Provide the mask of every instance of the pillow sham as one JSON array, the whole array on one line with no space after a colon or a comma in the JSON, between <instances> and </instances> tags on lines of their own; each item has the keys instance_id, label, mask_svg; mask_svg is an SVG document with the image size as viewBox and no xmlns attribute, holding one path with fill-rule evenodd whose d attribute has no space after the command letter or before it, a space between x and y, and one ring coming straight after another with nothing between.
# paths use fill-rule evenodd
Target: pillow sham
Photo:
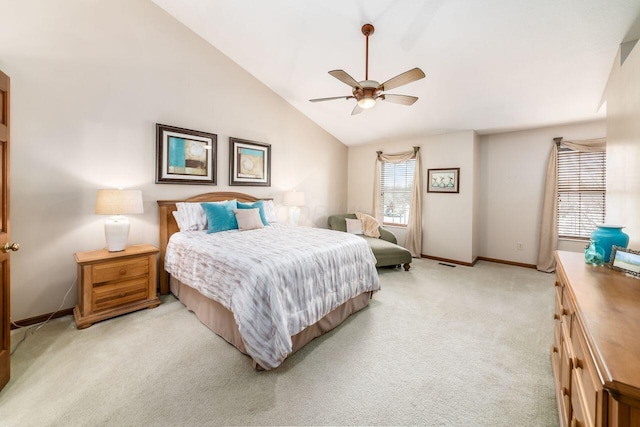
<instances>
[{"instance_id":1,"label":"pillow sham","mask_svg":"<svg viewBox=\"0 0 640 427\"><path fill-rule=\"evenodd\" d=\"M346 223L347 233L355 234L358 235L362 235L363 233L362 221L358 219L345 218Z\"/></svg>"},{"instance_id":2,"label":"pillow sham","mask_svg":"<svg viewBox=\"0 0 640 427\"><path fill-rule=\"evenodd\" d=\"M174 216L179 227L180 231L190 231L207 230L207 218L202 208L201 203L179 202L176 205L177 211L174 212Z\"/></svg>"},{"instance_id":3,"label":"pillow sham","mask_svg":"<svg viewBox=\"0 0 640 427\"><path fill-rule=\"evenodd\" d=\"M277 222L277 218L275 208L273 201L274 200L263 200L263 204L265 217L266 219L269 224L275 223Z\"/></svg>"},{"instance_id":4,"label":"pillow sham","mask_svg":"<svg viewBox=\"0 0 640 427\"><path fill-rule=\"evenodd\" d=\"M206 202L201 204L202 207L206 215L208 226L207 233L212 233L236 229L238 228L238 224L234 212L237 207L237 201L234 199L229 201L213 203Z\"/></svg>"},{"instance_id":5,"label":"pillow sham","mask_svg":"<svg viewBox=\"0 0 640 427\"><path fill-rule=\"evenodd\" d=\"M237 221L239 231L244 231L265 228L262 220L260 217L260 212L258 208L252 209L239 209L233 210Z\"/></svg>"},{"instance_id":6,"label":"pillow sham","mask_svg":"<svg viewBox=\"0 0 640 427\"><path fill-rule=\"evenodd\" d=\"M263 200L258 201L251 203L249 203L237 202L237 209L251 209L255 208L259 209L259 215L262 222L264 226L269 225L269 223L265 216Z\"/></svg>"}]
</instances>

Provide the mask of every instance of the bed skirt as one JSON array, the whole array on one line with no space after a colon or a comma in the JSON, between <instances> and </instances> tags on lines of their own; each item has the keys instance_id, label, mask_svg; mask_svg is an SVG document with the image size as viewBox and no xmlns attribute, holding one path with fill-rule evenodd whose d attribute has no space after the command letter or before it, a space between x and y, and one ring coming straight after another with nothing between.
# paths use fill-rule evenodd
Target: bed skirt
<instances>
[{"instance_id":1,"label":"bed skirt","mask_svg":"<svg viewBox=\"0 0 640 427\"><path fill-rule=\"evenodd\" d=\"M201 322L244 354L248 355L233 315L231 311L219 303L202 295L195 289L171 277L170 282L170 291L185 305L188 310L192 311ZM366 307L371 300L373 292L366 292L348 300L314 324L309 326L292 337L292 353L296 351L315 338L337 327L352 314ZM253 359L253 366L260 371L264 369Z\"/></svg>"}]
</instances>

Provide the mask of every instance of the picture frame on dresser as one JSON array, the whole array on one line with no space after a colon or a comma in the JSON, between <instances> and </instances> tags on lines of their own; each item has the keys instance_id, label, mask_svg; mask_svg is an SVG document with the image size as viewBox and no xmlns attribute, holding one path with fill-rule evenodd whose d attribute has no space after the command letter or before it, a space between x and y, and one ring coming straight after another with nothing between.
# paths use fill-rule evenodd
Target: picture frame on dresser
<instances>
[{"instance_id":1,"label":"picture frame on dresser","mask_svg":"<svg viewBox=\"0 0 640 427\"><path fill-rule=\"evenodd\" d=\"M271 186L271 144L240 139L233 137L229 137L229 186Z\"/></svg>"},{"instance_id":2,"label":"picture frame on dresser","mask_svg":"<svg viewBox=\"0 0 640 427\"><path fill-rule=\"evenodd\" d=\"M640 278L640 251L620 247L613 245L612 251L608 267L616 271L620 271L635 277Z\"/></svg>"},{"instance_id":3,"label":"picture frame on dresser","mask_svg":"<svg viewBox=\"0 0 640 427\"><path fill-rule=\"evenodd\" d=\"M156 123L156 184L190 184L217 185L217 134L187 129Z\"/></svg>"}]
</instances>

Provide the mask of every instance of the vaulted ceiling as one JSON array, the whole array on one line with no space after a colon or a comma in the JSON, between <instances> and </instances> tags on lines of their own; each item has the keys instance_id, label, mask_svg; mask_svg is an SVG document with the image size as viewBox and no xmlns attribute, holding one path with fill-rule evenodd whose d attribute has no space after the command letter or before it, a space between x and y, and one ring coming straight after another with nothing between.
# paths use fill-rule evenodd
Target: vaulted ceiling
<instances>
[{"instance_id":1,"label":"vaulted ceiling","mask_svg":"<svg viewBox=\"0 0 640 427\"><path fill-rule=\"evenodd\" d=\"M600 101L619 46L628 35L640 13L640 0L327 0L313 2L304 0L152 0L238 64L343 143L351 145L462 130L475 130L482 134L599 119L606 115ZM350 88L326 72L340 68L358 80L365 80L365 38L360 30L364 23L374 24L375 32L369 39L369 78L381 82L412 68L420 67L427 77L388 92L420 97L413 107L380 102L373 108L352 117L355 100L337 100L312 104L308 99L352 94Z\"/></svg>"}]
</instances>

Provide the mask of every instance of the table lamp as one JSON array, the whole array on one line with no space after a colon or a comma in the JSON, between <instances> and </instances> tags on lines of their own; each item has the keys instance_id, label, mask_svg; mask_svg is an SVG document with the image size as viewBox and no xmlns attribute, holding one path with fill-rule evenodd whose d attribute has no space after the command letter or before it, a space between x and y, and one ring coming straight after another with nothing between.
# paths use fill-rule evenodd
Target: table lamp
<instances>
[{"instance_id":1,"label":"table lamp","mask_svg":"<svg viewBox=\"0 0 640 427\"><path fill-rule=\"evenodd\" d=\"M105 220L105 235L108 252L118 252L125 250L130 228L130 224L128 220L123 214L139 214L143 213L143 204L141 190L104 189L100 189L97 196L95 213L105 215L113 215Z\"/></svg>"},{"instance_id":2,"label":"table lamp","mask_svg":"<svg viewBox=\"0 0 640 427\"><path fill-rule=\"evenodd\" d=\"M297 226L299 221L300 211L299 206L304 206L305 202L304 192L290 191L284 193L284 200L283 202L285 206L289 206L289 223L292 225Z\"/></svg>"}]
</instances>

